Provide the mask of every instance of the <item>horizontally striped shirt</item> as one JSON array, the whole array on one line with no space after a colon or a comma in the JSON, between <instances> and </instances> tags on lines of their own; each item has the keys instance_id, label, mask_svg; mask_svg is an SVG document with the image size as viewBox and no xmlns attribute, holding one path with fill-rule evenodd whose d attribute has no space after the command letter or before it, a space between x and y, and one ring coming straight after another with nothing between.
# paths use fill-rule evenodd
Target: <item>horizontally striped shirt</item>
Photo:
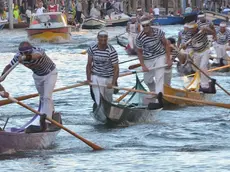
<instances>
[{"instance_id":1,"label":"horizontally striped shirt","mask_svg":"<svg viewBox=\"0 0 230 172\"><path fill-rule=\"evenodd\" d=\"M185 43L185 41L186 35L188 31L183 30L179 32L178 37L180 37L181 38L180 43L181 44Z\"/></svg>"},{"instance_id":2,"label":"horizontally striped shirt","mask_svg":"<svg viewBox=\"0 0 230 172\"><path fill-rule=\"evenodd\" d=\"M114 69L113 65L118 63L118 55L116 51L112 45L108 44L107 48L104 50L100 50L98 46L98 44L93 44L95 45L90 46L88 50L87 50L89 57L90 55L93 59L93 64L92 69L91 71L93 75L96 75L102 77L110 77L114 75Z\"/></svg>"},{"instance_id":3,"label":"horizontally striped shirt","mask_svg":"<svg viewBox=\"0 0 230 172\"><path fill-rule=\"evenodd\" d=\"M143 56L144 60L150 60L158 57L165 54L165 48L162 42L162 38L164 38L165 34L163 31L157 28L152 28L153 32L153 36L147 36L143 31L139 33L136 39L136 44L137 48L142 49L143 51Z\"/></svg>"},{"instance_id":4,"label":"horizontally striped shirt","mask_svg":"<svg viewBox=\"0 0 230 172\"><path fill-rule=\"evenodd\" d=\"M207 47L208 49L209 44L207 34L206 32L200 32L202 33L197 33L193 34L191 44L194 51L197 52L204 51Z\"/></svg>"},{"instance_id":5,"label":"horizontally striped shirt","mask_svg":"<svg viewBox=\"0 0 230 172\"><path fill-rule=\"evenodd\" d=\"M32 54L37 53L41 55L41 58L40 58L36 60L24 61L21 63L33 71L35 75L42 76L49 74L52 70L54 70L56 66L50 58L48 57L43 49L33 47L33 49ZM20 56L21 56L20 52L18 52L11 61L10 64L12 66L18 61L19 57Z\"/></svg>"},{"instance_id":6,"label":"horizontally striped shirt","mask_svg":"<svg viewBox=\"0 0 230 172\"><path fill-rule=\"evenodd\" d=\"M217 28L216 32L217 36L217 43L223 45L227 44L230 40L230 32L227 28L226 31L223 33L220 32L220 28Z\"/></svg>"},{"instance_id":7,"label":"horizontally striped shirt","mask_svg":"<svg viewBox=\"0 0 230 172\"><path fill-rule=\"evenodd\" d=\"M192 37L192 35L193 35L191 31L187 31L185 34L184 43L188 42ZM188 45L187 43L187 48L192 48L191 41Z\"/></svg>"},{"instance_id":8,"label":"horizontally striped shirt","mask_svg":"<svg viewBox=\"0 0 230 172\"><path fill-rule=\"evenodd\" d=\"M179 53L177 50L173 49L171 52L171 56L173 61L178 57Z\"/></svg>"},{"instance_id":9,"label":"horizontally striped shirt","mask_svg":"<svg viewBox=\"0 0 230 172\"><path fill-rule=\"evenodd\" d=\"M201 22L199 19L197 22L199 30L200 29L203 27L210 27L212 24L213 23L207 20L205 22Z\"/></svg>"}]
</instances>

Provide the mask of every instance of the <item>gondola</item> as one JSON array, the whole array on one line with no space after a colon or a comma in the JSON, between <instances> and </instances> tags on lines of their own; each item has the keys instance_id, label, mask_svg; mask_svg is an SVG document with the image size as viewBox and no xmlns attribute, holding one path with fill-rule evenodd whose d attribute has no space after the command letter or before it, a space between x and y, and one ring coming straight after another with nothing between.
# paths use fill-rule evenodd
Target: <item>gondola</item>
<instances>
[{"instance_id":1,"label":"gondola","mask_svg":"<svg viewBox=\"0 0 230 172\"><path fill-rule=\"evenodd\" d=\"M112 126L127 126L138 123L150 122L152 119L158 112L162 110L163 106L162 97L162 93L159 93L157 97L159 103L151 103L145 104L144 100L146 95L138 93L131 93L131 96L128 101L124 104L118 103L120 104L113 103L106 101L101 95L101 100L99 106L97 106L95 102L94 104L93 111L94 118L99 121L107 125ZM136 84L135 89L141 90L145 90L138 77L136 75Z\"/></svg>"},{"instance_id":2,"label":"gondola","mask_svg":"<svg viewBox=\"0 0 230 172\"><path fill-rule=\"evenodd\" d=\"M44 149L48 148L54 144L55 142L56 137L60 131L60 128L56 127L51 124L50 123L48 129L43 132L41 130L39 125L38 127L40 117L38 116L40 115L35 115L32 119L23 126L19 128L8 128L4 130L0 129L0 154L4 154L13 153L21 151L27 151L31 150ZM59 113L54 113L53 118L55 120L60 123L61 123L61 117Z\"/></svg>"}]
</instances>

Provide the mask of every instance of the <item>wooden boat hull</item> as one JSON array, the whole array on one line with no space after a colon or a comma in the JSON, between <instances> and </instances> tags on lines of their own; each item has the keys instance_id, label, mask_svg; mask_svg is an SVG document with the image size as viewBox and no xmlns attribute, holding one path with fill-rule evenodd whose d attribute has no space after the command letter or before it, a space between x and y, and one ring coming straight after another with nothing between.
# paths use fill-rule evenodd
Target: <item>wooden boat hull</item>
<instances>
[{"instance_id":1,"label":"wooden boat hull","mask_svg":"<svg viewBox=\"0 0 230 172\"><path fill-rule=\"evenodd\" d=\"M93 113L95 119L105 124L107 124L111 126L127 126L133 124L146 122L150 122L157 113L163 109L161 108L151 110L146 107L140 107L134 106L136 105L126 107L124 106L114 104L107 101L102 98L101 99L101 103L98 107L95 105Z\"/></svg>"},{"instance_id":2,"label":"wooden boat hull","mask_svg":"<svg viewBox=\"0 0 230 172\"><path fill-rule=\"evenodd\" d=\"M129 20L130 19L122 19L120 20L106 20L106 27L110 27L121 26L127 26L127 24Z\"/></svg>"},{"instance_id":3,"label":"wooden boat hull","mask_svg":"<svg viewBox=\"0 0 230 172\"><path fill-rule=\"evenodd\" d=\"M88 18L90 19L86 19L83 23L82 25L82 29L99 29L105 26L106 24L107 23L103 21L98 19L92 18Z\"/></svg>"},{"instance_id":4,"label":"wooden boat hull","mask_svg":"<svg viewBox=\"0 0 230 172\"><path fill-rule=\"evenodd\" d=\"M71 28L69 27L60 27L58 28L43 28L45 29L28 28L27 31L28 38L31 40L38 40L48 42L53 42L66 41L70 41L71 37Z\"/></svg>"},{"instance_id":5,"label":"wooden boat hull","mask_svg":"<svg viewBox=\"0 0 230 172\"><path fill-rule=\"evenodd\" d=\"M173 88L167 85L164 85L164 94L176 96L181 97L194 99L199 100L209 100L211 98L212 94L204 94L204 93L188 91L180 89ZM163 99L164 107L168 107L177 105L182 106L190 105L191 106L196 106L201 105L201 104L194 102L181 100L170 98L168 98L164 97Z\"/></svg>"},{"instance_id":6,"label":"wooden boat hull","mask_svg":"<svg viewBox=\"0 0 230 172\"><path fill-rule=\"evenodd\" d=\"M59 130L54 132L50 132L30 133L22 133L4 132L0 132L0 141L1 139L0 146L0 153L7 153L20 151L31 150L40 149L44 149L49 147L53 144L54 144L57 134L61 131Z\"/></svg>"},{"instance_id":7,"label":"wooden boat hull","mask_svg":"<svg viewBox=\"0 0 230 172\"><path fill-rule=\"evenodd\" d=\"M29 26L29 24L25 22L22 22L18 23L14 23L13 26L15 28L28 28ZM9 23L8 23L6 24L5 24L4 28L9 29Z\"/></svg>"}]
</instances>

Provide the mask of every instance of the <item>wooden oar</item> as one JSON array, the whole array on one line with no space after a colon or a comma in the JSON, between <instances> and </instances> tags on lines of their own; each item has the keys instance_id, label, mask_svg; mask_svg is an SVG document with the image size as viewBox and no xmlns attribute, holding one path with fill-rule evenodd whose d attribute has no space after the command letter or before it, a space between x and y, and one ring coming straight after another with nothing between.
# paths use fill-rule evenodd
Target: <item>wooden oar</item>
<instances>
[{"instance_id":1,"label":"wooden oar","mask_svg":"<svg viewBox=\"0 0 230 172\"><path fill-rule=\"evenodd\" d=\"M63 87L55 89L54 90L53 92L56 92L65 90L78 87L85 85L88 85L84 82L82 82L80 83L74 84L70 86ZM18 101L22 101L25 100L39 96L39 95L38 93L34 93L34 94L27 95L25 96L21 96L14 99L17 99ZM13 101L9 99L5 99L7 100L1 100L0 102L0 106L6 105L12 103L13 103Z\"/></svg>"},{"instance_id":2,"label":"wooden oar","mask_svg":"<svg viewBox=\"0 0 230 172\"><path fill-rule=\"evenodd\" d=\"M140 67L141 67L141 64L139 63L137 64L131 65L127 68L130 70Z\"/></svg>"},{"instance_id":3,"label":"wooden oar","mask_svg":"<svg viewBox=\"0 0 230 172\"><path fill-rule=\"evenodd\" d=\"M121 64L133 61L138 59L139 58L135 58L133 59L128 60L120 62L118 63Z\"/></svg>"},{"instance_id":4,"label":"wooden oar","mask_svg":"<svg viewBox=\"0 0 230 172\"><path fill-rule=\"evenodd\" d=\"M213 79L201 69L193 62L191 57L189 56L187 57L190 59L190 63L203 74L208 78L211 80ZM230 95L230 93L219 84L216 82L215 84L220 88L227 94Z\"/></svg>"},{"instance_id":5,"label":"wooden oar","mask_svg":"<svg viewBox=\"0 0 230 172\"><path fill-rule=\"evenodd\" d=\"M126 97L131 91L127 91L126 93L121 96L117 99L114 101L118 103ZM131 89L135 89L136 86L135 86ZM144 80L141 80L142 83Z\"/></svg>"},{"instance_id":6,"label":"wooden oar","mask_svg":"<svg viewBox=\"0 0 230 172\"><path fill-rule=\"evenodd\" d=\"M214 106L230 109L230 104L221 103L206 101L194 99L182 97L176 96L165 94L164 93L163 97L168 98L172 98L174 99L186 101L199 103L205 105ZM136 92L146 94L153 95L157 96L157 94L153 92L151 92L140 90L133 89L129 88L125 88L113 86L114 89L125 90L125 91ZM102 85L90 84L96 86L107 87L106 85Z\"/></svg>"},{"instance_id":7,"label":"wooden oar","mask_svg":"<svg viewBox=\"0 0 230 172\"><path fill-rule=\"evenodd\" d=\"M89 141L72 131L62 125L54 120L48 117L45 117L47 118L45 119L49 121L58 127L61 128L74 136L82 141L95 150L101 150L104 149L99 146ZM27 109L38 115L43 116L43 114L42 114L38 111L21 102L14 98L9 96L8 99L9 99L14 102ZM3 94L1 91L0 94Z\"/></svg>"},{"instance_id":8,"label":"wooden oar","mask_svg":"<svg viewBox=\"0 0 230 172\"><path fill-rule=\"evenodd\" d=\"M17 62L12 66L11 67L11 68L6 71L0 78L0 82L2 82L11 71L20 63L18 62Z\"/></svg>"},{"instance_id":9,"label":"wooden oar","mask_svg":"<svg viewBox=\"0 0 230 172\"><path fill-rule=\"evenodd\" d=\"M223 69L228 68L230 67L230 63L229 65L227 65L215 68L208 70L208 72L211 72ZM190 77L195 75L195 72L194 74L186 75L186 77Z\"/></svg>"}]
</instances>

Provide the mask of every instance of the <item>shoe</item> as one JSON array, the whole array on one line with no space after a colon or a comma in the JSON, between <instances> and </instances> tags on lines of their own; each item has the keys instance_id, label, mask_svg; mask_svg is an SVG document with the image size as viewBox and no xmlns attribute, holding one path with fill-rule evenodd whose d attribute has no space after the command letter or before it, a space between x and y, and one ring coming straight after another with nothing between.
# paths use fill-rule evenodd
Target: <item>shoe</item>
<instances>
[{"instance_id":1,"label":"shoe","mask_svg":"<svg viewBox=\"0 0 230 172\"><path fill-rule=\"evenodd\" d=\"M157 96L158 102L159 103L150 103L148 104L148 108L149 110L153 110L163 108L163 95L160 91L160 94L159 92Z\"/></svg>"},{"instance_id":2,"label":"shoe","mask_svg":"<svg viewBox=\"0 0 230 172\"><path fill-rule=\"evenodd\" d=\"M209 82L209 87L207 88L202 88L200 85L199 92L201 92L209 94L215 94L216 92L215 83L216 85L216 80L215 79L211 79L211 82Z\"/></svg>"}]
</instances>

